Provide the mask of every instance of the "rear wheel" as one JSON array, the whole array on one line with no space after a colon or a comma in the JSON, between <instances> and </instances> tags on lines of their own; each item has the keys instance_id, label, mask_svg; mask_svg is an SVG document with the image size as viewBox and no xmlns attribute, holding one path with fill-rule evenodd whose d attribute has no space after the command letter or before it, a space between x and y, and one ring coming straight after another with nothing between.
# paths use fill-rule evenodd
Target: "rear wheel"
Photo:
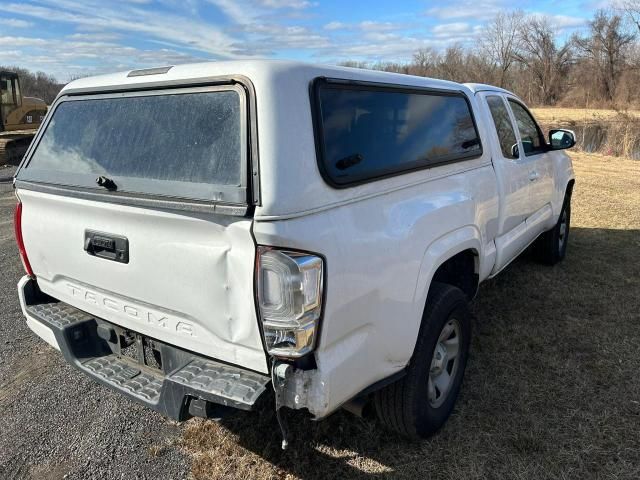
<instances>
[{"instance_id":1,"label":"rear wheel","mask_svg":"<svg viewBox=\"0 0 640 480\"><path fill-rule=\"evenodd\" d=\"M534 245L534 252L536 259L542 263L549 265L553 265L563 260L566 254L570 229L571 203L571 198L568 194L564 201L563 206L557 224L550 230L542 234L536 241Z\"/></svg>"},{"instance_id":2,"label":"rear wheel","mask_svg":"<svg viewBox=\"0 0 640 480\"><path fill-rule=\"evenodd\" d=\"M405 436L412 438L426 438L432 435L444 424L451 413L458 395L467 361L471 335L470 316L468 311L466 297L461 290L452 286L436 282L431 287L414 353L406 374L403 378L376 393L374 401L376 413L380 421L387 427Z\"/></svg>"}]
</instances>

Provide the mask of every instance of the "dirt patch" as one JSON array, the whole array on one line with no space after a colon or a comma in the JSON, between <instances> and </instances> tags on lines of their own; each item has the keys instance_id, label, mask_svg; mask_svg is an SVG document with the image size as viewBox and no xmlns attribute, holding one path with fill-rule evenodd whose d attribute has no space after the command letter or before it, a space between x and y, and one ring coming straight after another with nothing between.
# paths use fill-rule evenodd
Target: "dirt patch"
<instances>
[{"instance_id":1,"label":"dirt patch","mask_svg":"<svg viewBox=\"0 0 640 480\"><path fill-rule=\"evenodd\" d=\"M35 380L42 375L46 375L47 370L51 368L51 356L54 352L53 348L45 348L32 353L31 355L20 358L16 363L14 369L15 373L7 379L3 379L0 385L0 407L6 401L14 401L16 393L22 391L25 383Z\"/></svg>"}]
</instances>

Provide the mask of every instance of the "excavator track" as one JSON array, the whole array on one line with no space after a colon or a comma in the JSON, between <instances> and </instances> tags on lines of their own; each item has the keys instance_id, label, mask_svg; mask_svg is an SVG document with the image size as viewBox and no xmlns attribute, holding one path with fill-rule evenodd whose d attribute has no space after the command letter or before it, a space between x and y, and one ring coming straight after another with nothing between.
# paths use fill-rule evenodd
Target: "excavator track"
<instances>
[{"instance_id":1,"label":"excavator track","mask_svg":"<svg viewBox=\"0 0 640 480\"><path fill-rule=\"evenodd\" d=\"M0 133L0 165L11 165L18 166L27 150L36 132L35 130L20 130L22 131L4 132Z\"/></svg>"}]
</instances>

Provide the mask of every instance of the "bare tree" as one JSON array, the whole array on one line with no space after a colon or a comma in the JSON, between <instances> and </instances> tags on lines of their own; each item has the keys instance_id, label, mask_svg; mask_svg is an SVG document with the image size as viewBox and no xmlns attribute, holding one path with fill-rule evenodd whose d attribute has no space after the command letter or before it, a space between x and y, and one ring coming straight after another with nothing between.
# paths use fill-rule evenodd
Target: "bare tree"
<instances>
[{"instance_id":1,"label":"bare tree","mask_svg":"<svg viewBox=\"0 0 640 480\"><path fill-rule=\"evenodd\" d=\"M519 42L519 50L514 53L515 58L527 68L526 74L531 75L537 89L539 102L545 105L551 105L556 103L562 94L572 59L571 43L567 42L559 47L555 32L546 16L535 16L527 19L522 23Z\"/></svg>"},{"instance_id":2,"label":"bare tree","mask_svg":"<svg viewBox=\"0 0 640 480\"><path fill-rule=\"evenodd\" d=\"M413 54L413 61L411 67L411 73L415 75L426 76L433 75L438 63L440 62L440 56L436 50L432 48L424 48L417 51Z\"/></svg>"},{"instance_id":3,"label":"bare tree","mask_svg":"<svg viewBox=\"0 0 640 480\"><path fill-rule=\"evenodd\" d=\"M635 41L635 27L640 33L640 0L627 0L626 11L598 11L585 30L566 41L559 37L549 16L525 16L517 11L498 14L484 29L479 43L467 46L455 44L442 50L430 47L415 51L411 62L343 62L344 65L390 71L463 82L490 83L510 89L533 105L614 106L640 107L640 92L637 87L640 82L640 42Z\"/></svg>"},{"instance_id":4,"label":"bare tree","mask_svg":"<svg viewBox=\"0 0 640 480\"><path fill-rule=\"evenodd\" d=\"M621 5L623 10L628 18L640 33L640 0L624 0Z\"/></svg>"},{"instance_id":5,"label":"bare tree","mask_svg":"<svg viewBox=\"0 0 640 480\"><path fill-rule=\"evenodd\" d=\"M448 47L440 58L437 68L439 78L441 78L457 82L463 82L468 81L469 77L466 66L466 55L464 50L461 45L457 44Z\"/></svg>"},{"instance_id":6,"label":"bare tree","mask_svg":"<svg viewBox=\"0 0 640 480\"><path fill-rule=\"evenodd\" d=\"M608 101L614 101L617 81L627 66L627 56L628 50L636 35L625 30L624 23L621 16L604 10L599 10L589 25L589 35L584 37L575 35L573 41L579 53L590 63L602 86L602 93Z\"/></svg>"},{"instance_id":7,"label":"bare tree","mask_svg":"<svg viewBox=\"0 0 640 480\"><path fill-rule=\"evenodd\" d=\"M507 74L512 65L515 60L515 55L519 48L520 31L523 21L523 14L520 10L511 12L501 12L490 22L484 28L481 39L481 47L492 63L497 71L497 82L500 87L507 87Z\"/></svg>"},{"instance_id":8,"label":"bare tree","mask_svg":"<svg viewBox=\"0 0 640 480\"><path fill-rule=\"evenodd\" d=\"M362 61L346 60L347 61L342 61L337 64L340 66L348 67L352 68L369 69L370 65L366 62Z\"/></svg>"}]
</instances>

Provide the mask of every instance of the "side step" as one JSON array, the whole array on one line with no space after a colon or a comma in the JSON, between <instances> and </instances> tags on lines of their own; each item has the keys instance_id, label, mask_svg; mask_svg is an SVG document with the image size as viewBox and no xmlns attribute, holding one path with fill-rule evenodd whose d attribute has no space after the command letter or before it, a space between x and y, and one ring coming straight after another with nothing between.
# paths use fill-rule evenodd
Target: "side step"
<instances>
[{"instance_id":1,"label":"side step","mask_svg":"<svg viewBox=\"0 0 640 480\"><path fill-rule=\"evenodd\" d=\"M65 359L74 366L99 382L173 419L182 420L190 417L189 408L192 401L201 405L203 401L244 410L250 410L265 390L270 381L269 376L206 358L164 343L148 338L157 348L162 360L162 368L152 368L122 354L119 343L120 333L126 332L117 326L66 304L45 296L34 285L25 289L25 313L34 320L42 323L52 330ZM191 408L192 412L204 410L200 408ZM111 338L103 333L111 333Z\"/></svg>"}]
</instances>

